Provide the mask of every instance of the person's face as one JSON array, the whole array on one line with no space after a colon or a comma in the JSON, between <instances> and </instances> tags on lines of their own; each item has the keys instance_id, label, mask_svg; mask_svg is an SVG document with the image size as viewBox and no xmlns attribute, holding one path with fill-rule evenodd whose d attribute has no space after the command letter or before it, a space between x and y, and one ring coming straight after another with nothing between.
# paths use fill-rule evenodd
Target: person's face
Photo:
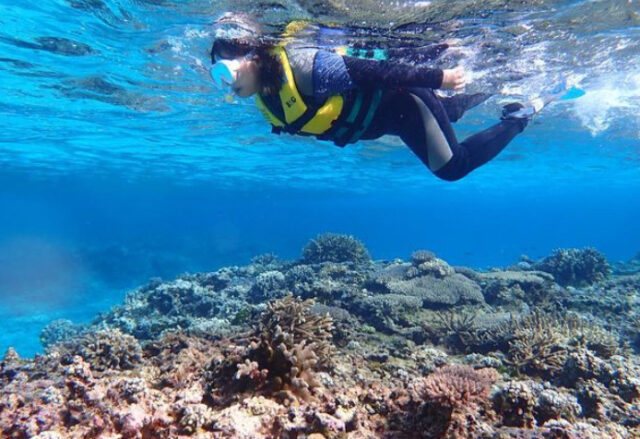
<instances>
[{"instance_id":1,"label":"person's face","mask_svg":"<svg viewBox=\"0 0 640 439\"><path fill-rule=\"evenodd\" d=\"M259 73L258 65L254 59L250 58L246 58L241 61L241 63L237 73L237 77L231 86L232 91L239 97L244 98L249 97L259 92L260 88Z\"/></svg>"}]
</instances>

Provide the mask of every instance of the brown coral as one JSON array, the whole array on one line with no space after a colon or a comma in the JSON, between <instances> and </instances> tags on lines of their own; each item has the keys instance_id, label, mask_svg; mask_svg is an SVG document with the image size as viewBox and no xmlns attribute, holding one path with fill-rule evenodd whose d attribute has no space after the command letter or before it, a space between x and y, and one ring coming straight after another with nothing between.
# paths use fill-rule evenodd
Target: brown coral
<instances>
[{"instance_id":1,"label":"brown coral","mask_svg":"<svg viewBox=\"0 0 640 439\"><path fill-rule=\"evenodd\" d=\"M97 331L88 331L63 343L51 346L47 351L52 352L57 352L64 358L70 361L73 356L77 355L81 357L91 365L93 371L104 371L109 369L128 370L133 369L142 361L142 349L135 338L127 334L122 333L119 329L106 329Z\"/></svg>"},{"instance_id":2,"label":"brown coral","mask_svg":"<svg viewBox=\"0 0 640 439\"><path fill-rule=\"evenodd\" d=\"M488 328L479 325L473 315L457 314L444 315L440 317L440 331L445 334L447 343L450 347L469 352L482 352L501 351L506 354L505 364L513 368L515 372L547 378L554 378L561 372L570 353L586 347L606 359L619 352L618 337L615 333L606 330L597 324L572 313L547 313L538 311L517 317L511 316L508 320Z\"/></svg>"},{"instance_id":3,"label":"brown coral","mask_svg":"<svg viewBox=\"0 0 640 439\"><path fill-rule=\"evenodd\" d=\"M311 298L303 301L290 295L279 300L273 301L267 305L267 310L261 314L261 321L258 329L260 333L268 338L279 339L290 347L303 342L316 345L315 351L321 361L328 361L331 348L331 341L333 326L332 318L327 315L312 314L309 309L315 304Z\"/></svg>"},{"instance_id":4,"label":"brown coral","mask_svg":"<svg viewBox=\"0 0 640 439\"><path fill-rule=\"evenodd\" d=\"M229 400L224 396L248 390L258 390L278 395L287 400L298 398L308 400L321 389L321 384L314 374L319 370L330 366L332 319L327 315L322 316L311 313L312 300L302 300L289 295L284 298L270 303L262 315L258 327L247 337L234 341L238 344L229 345L226 356L222 359L214 359L211 366L210 385L210 394L214 403Z\"/></svg>"}]
</instances>

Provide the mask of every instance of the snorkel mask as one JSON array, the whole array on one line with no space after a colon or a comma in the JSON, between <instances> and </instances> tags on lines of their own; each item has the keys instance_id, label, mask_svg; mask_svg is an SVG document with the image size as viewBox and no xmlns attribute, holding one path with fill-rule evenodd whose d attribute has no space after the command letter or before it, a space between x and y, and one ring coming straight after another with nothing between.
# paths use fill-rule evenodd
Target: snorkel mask
<instances>
[{"instance_id":1,"label":"snorkel mask","mask_svg":"<svg viewBox=\"0 0 640 439\"><path fill-rule=\"evenodd\" d=\"M210 71L211 78L217 90L228 90L237 79L239 69L241 65L242 61L238 59L222 59L214 63Z\"/></svg>"},{"instance_id":2,"label":"snorkel mask","mask_svg":"<svg viewBox=\"0 0 640 439\"><path fill-rule=\"evenodd\" d=\"M211 51L212 66L210 71L211 79L218 90L228 90L237 79L239 70L244 60L252 54L254 44L258 40L259 28L246 16L240 14L226 13L214 22L213 27L214 42ZM231 95L227 95L225 100L232 101Z\"/></svg>"}]
</instances>

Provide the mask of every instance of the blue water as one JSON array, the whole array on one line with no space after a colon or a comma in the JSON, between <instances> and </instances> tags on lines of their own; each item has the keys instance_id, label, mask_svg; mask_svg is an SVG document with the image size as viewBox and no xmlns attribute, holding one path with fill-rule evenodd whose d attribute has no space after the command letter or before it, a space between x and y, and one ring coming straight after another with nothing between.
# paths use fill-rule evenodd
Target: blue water
<instances>
[{"instance_id":1,"label":"blue water","mask_svg":"<svg viewBox=\"0 0 640 439\"><path fill-rule=\"evenodd\" d=\"M154 277L170 278L186 271L213 270L223 265L248 263L253 256L269 251L293 260L310 238L327 231L353 234L364 242L376 259L407 258L414 249L428 248L452 264L486 268L515 263L523 253L538 259L558 247L596 246L612 261L629 259L640 251L640 37L638 3L605 1L561 2L485 11L479 1L453 17L434 1L431 10L405 3L396 21L437 22L429 38L458 37L464 49L456 59L474 73L468 91L490 91L498 95L470 113L455 128L460 139L494 122L502 101L531 95L568 72L588 93L580 99L553 104L494 161L457 183L439 182L397 139L386 138L341 149L309 139L272 136L250 100L225 104L208 83L208 23L218 14L233 7L258 9L266 22L276 26L298 17L362 25L387 36L389 19L358 4L347 18L335 11L323 16L304 2L283 4L283 8L256 6L250 2L72 1L31 2L0 0L0 353L12 345L25 357L41 351L37 333L54 317L83 321L121 301L127 291Z\"/></svg>"}]
</instances>

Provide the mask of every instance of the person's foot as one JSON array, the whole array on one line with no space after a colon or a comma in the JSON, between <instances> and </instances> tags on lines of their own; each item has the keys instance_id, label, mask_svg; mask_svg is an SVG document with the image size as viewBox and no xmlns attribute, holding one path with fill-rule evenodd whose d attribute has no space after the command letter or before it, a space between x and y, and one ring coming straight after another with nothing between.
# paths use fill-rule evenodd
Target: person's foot
<instances>
[{"instance_id":1,"label":"person's foot","mask_svg":"<svg viewBox=\"0 0 640 439\"><path fill-rule=\"evenodd\" d=\"M501 119L503 120L512 119L524 119L531 120L544 106L544 101L541 99L535 99L526 103L522 103L516 102L508 104L503 107Z\"/></svg>"},{"instance_id":2,"label":"person's foot","mask_svg":"<svg viewBox=\"0 0 640 439\"><path fill-rule=\"evenodd\" d=\"M474 94L458 94L448 97L442 97L438 95L438 98L444 107L451 122L455 122L461 118L466 111L479 105L491 97L491 95L486 93L476 93Z\"/></svg>"}]
</instances>

